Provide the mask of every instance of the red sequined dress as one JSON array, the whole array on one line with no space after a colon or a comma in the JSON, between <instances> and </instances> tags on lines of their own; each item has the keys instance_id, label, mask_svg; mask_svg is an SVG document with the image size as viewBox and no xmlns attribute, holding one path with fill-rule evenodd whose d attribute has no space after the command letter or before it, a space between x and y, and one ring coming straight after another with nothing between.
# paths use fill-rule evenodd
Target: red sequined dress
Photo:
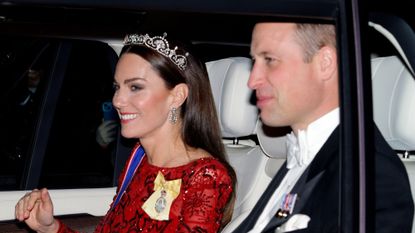
<instances>
[{"instance_id":1,"label":"red sequined dress","mask_svg":"<svg viewBox=\"0 0 415 233\"><path fill-rule=\"evenodd\" d=\"M171 168L164 168L153 166L144 158L133 178L125 193L118 204L113 210L110 209L95 231L108 233L123 232L152 232L156 233L185 232L197 232L204 233L217 232L220 226L224 208L229 198L232 191L232 182L227 170L220 161L214 158L203 158L182 166ZM166 181L170 180L181 179L180 193L172 203L170 208L169 219L164 221L152 219L141 207L154 191L154 181L159 171L163 174ZM60 227L58 233L64 233L75 232L60 222Z\"/></svg>"}]
</instances>

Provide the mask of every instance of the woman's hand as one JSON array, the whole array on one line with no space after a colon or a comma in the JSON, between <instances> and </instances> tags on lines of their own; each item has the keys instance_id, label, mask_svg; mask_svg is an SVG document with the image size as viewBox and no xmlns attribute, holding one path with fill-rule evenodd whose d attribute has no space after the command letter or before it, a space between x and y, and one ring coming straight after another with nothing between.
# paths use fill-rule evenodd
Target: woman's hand
<instances>
[{"instance_id":1,"label":"woman's hand","mask_svg":"<svg viewBox=\"0 0 415 233\"><path fill-rule=\"evenodd\" d=\"M21 198L16 205L15 210L15 215L17 220L21 221L25 221L28 226L32 229L38 232L47 233L54 233L58 231L59 227L59 222L54 218L53 213L53 204L47 189L45 188L41 190L36 189L28 193Z\"/></svg>"}]
</instances>

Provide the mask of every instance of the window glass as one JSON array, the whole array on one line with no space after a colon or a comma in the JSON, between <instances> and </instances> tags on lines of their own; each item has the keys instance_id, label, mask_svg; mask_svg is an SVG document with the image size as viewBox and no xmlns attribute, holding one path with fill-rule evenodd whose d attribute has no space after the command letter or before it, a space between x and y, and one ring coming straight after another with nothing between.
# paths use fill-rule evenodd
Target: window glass
<instances>
[{"instance_id":1,"label":"window glass","mask_svg":"<svg viewBox=\"0 0 415 233\"><path fill-rule=\"evenodd\" d=\"M51 65L54 47L51 43L41 40L30 38L15 38L3 37L0 41L0 75L2 84L0 90L0 123L0 161L0 190L10 190L19 188L25 163L29 159L31 147L41 104L44 96L44 87L47 82L47 78Z\"/></svg>"},{"instance_id":2,"label":"window glass","mask_svg":"<svg viewBox=\"0 0 415 233\"><path fill-rule=\"evenodd\" d=\"M57 104L56 110L50 133L40 180L39 187L62 188L103 187L112 185L113 177L113 146L100 146L96 140L96 130L103 121L103 109L107 108L112 99L113 72L116 59L116 54L110 47L102 43L81 41L73 43L60 94Z\"/></svg>"}]
</instances>

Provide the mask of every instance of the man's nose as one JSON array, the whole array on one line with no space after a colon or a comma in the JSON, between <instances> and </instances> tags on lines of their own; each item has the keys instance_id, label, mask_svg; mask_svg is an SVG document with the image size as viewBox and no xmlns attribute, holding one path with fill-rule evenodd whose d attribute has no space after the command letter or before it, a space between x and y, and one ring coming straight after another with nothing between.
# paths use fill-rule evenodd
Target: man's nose
<instances>
[{"instance_id":1,"label":"man's nose","mask_svg":"<svg viewBox=\"0 0 415 233\"><path fill-rule=\"evenodd\" d=\"M248 87L252 89L257 89L263 80L263 73L260 66L258 64L254 63L251 70L250 75L248 82Z\"/></svg>"}]
</instances>

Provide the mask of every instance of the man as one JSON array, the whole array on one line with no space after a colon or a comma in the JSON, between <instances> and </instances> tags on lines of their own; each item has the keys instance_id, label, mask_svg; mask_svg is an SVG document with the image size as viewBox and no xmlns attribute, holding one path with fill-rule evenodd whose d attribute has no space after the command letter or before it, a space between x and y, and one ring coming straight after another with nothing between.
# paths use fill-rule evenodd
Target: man
<instances>
[{"instance_id":1,"label":"man","mask_svg":"<svg viewBox=\"0 0 415 233\"><path fill-rule=\"evenodd\" d=\"M293 131L287 138L288 153L286 162L274 178L250 214L234 232L238 233L245 232L339 232L338 222L339 212L339 130L339 91L335 28L331 25L283 23L257 23L252 34L251 53L254 62L248 86L256 91L257 103L262 121L268 126L290 126ZM376 232L411 232L413 217L413 202L407 174L402 163L375 128L375 144L376 193L375 197L376 209Z\"/></svg>"},{"instance_id":2,"label":"man","mask_svg":"<svg viewBox=\"0 0 415 233\"><path fill-rule=\"evenodd\" d=\"M41 81L43 72L41 70L37 70L29 69L27 72L27 80L26 85L24 89L24 93L21 93L20 99L21 97L21 99L18 104L20 106L25 106L29 104L34 101L33 98Z\"/></svg>"}]
</instances>

